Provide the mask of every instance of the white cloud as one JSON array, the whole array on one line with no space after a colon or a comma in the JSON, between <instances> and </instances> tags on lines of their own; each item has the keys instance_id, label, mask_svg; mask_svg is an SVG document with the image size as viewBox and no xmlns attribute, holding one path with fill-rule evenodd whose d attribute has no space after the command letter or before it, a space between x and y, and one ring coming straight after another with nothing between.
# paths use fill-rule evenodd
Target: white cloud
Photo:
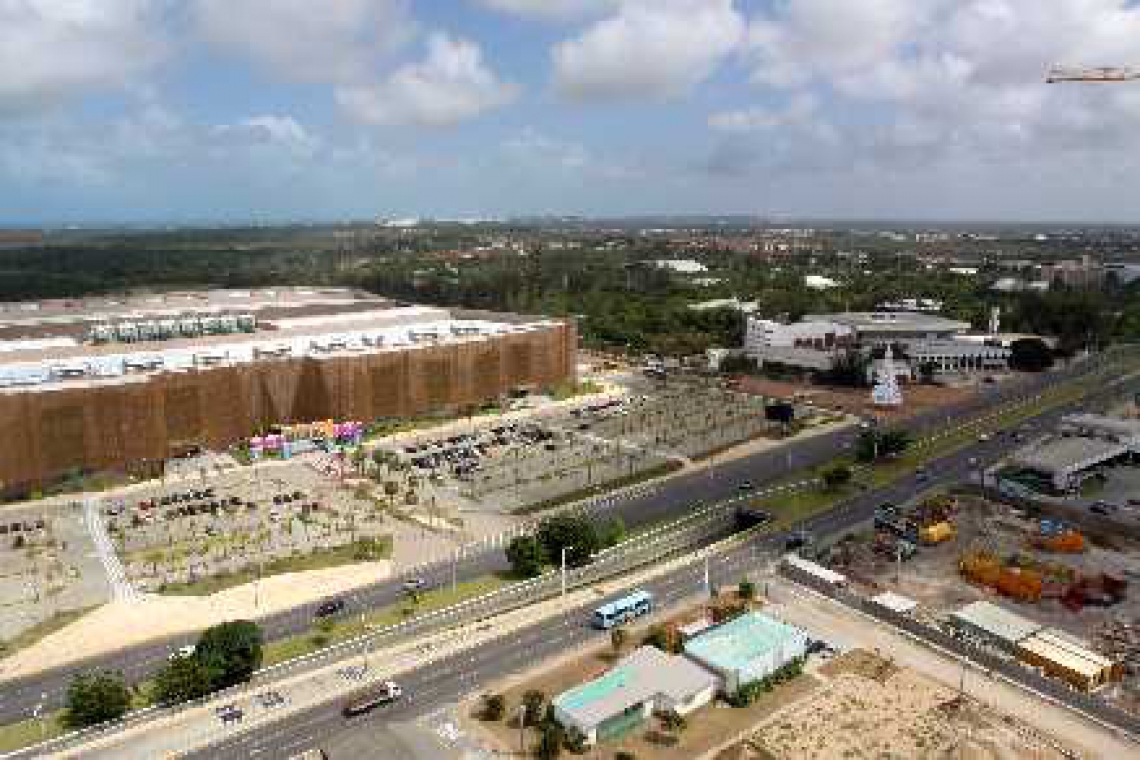
<instances>
[{"instance_id":1,"label":"white cloud","mask_svg":"<svg viewBox=\"0 0 1140 760\"><path fill-rule=\"evenodd\" d=\"M795 95L785 107L777 108L756 106L740 109L718 112L709 117L709 125L715 129L727 132L749 132L760 131L779 127L803 125L810 122L818 116L818 103L815 97L807 93Z\"/></svg>"},{"instance_id":2,"label":"white cloud","mask_svg":"<svg viewBox=\"0 0 1140 760\"><path fill-rule=\"evenodd\" d=\"M615 6L619 0L479 0L480 4L490 9L519 16L539 18L544 20L578 18L593 15Z\"/></svg>"},{"instance_id":3,"label":"white cloud","mask_svg":"<svg viewBox=\"0 0 1140 760\"><path fill-rule=\"evenodd\" d=\"M275 75L294 81L315 82L342 81L367 75L380 58L396 49L414 34L415 26L405 0L229 0L194 0L194 15L203 36L215 45L251 60Z\"/></svg>"},{"instance_id":4,"label":"white cloud","mask_svg":"<svg viewBox=\"0 0 1140 760\"><path fill-rule=\"evenodd\" d=\"M219 125L213 131L215 135L255 147L279 148L298 156L313 156L321 146L320 141L292 116L272 115L259 115L245 118L233 124Z\"/></svg>"},{"instance_id":5,"label":"white cloud","mask_svg":"<svg viewBox=\"0 0 1140 760\"><path fill-rule=\"evenodd\" d=\"M337 89L337 100L350 116L362 122L380 125L413 124L436 127L453 125L509 103L517 96L518 86L501 80L485 64L480 48L472 42L438 33L430 36L426 58L422 62L401 66L380 83L345 86Z\"/></svg>"},{"instance_id":6,"label":"white cloud","mask_svg":"<svg viewBox=\"0 0 1140 760\"><path fill-rule=\"evenodd\" d=\"M159 0L0 0L0 112L30 109L50 105L72 96L81 96L94 91L119 88L162 59L166 48L161 32L162 13L166 4Z\"/></svg>"},{"instance_id":7,"label":"white cloud","mask_svg":"<svg viewBox=\"0 0 1140 760\"><path fill-rule=\"evenodd\" d=\"M576 99L610 99L633 98L665 99L682 95L710 76L721 62L739 45L744 29L744 22L733 6L732 0L624 0L615 14L599 21L578 37L558 44L553 51L556 88L565 96Z\"/></svg>"},{"instance_id":8,"label":"white cloud","mask_svg":"<svg viewBox=\"0 0 1140 760\"><path fill-rule=\"evenodd\" d=\"M848 122L846 139L863 160L879 166L908 162L928 169L939 159L964 165L1056 164L1064 159L1057 152L1140 151L1140 133L1135 129L1138 99L1132 87L1046 86L1044 73L1054 63L1135 65L1136 40L1140 39L1140 7L1125 0L912 0L788 0L754 17L750 24L745 54L757 84L793 93L826 92L829 110L860 114ZM713 116L713 126L747 123L746 113L733 121L724 115Z\"/></svg>"}]
</instances>

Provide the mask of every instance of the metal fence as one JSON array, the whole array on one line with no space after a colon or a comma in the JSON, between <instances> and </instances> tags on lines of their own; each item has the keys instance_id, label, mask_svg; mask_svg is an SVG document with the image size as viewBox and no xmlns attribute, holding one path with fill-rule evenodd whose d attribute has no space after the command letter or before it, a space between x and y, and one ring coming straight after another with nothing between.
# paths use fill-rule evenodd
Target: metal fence
<instances>
[{"instance_id":1,"label":"metal fence","mask_svg":"<svg viewBox=\"0 0 1140 760\"><path fill-rule=\"evenodd\" d=\"M835 586L785 563L780 563L780 572L787 578L812 589L842 604L902 630L932 646L948 651L1002 676L1021 687L1040 694L1071 709L1078 711L1124 734L1134 741L1140 741L1140 718L1105 702L1093 695L1076 690L1063 681L1047 677L1013 660L1007 659L910 617L873 604L870 600L839 586Z\"/></svg>"}]
</instances>

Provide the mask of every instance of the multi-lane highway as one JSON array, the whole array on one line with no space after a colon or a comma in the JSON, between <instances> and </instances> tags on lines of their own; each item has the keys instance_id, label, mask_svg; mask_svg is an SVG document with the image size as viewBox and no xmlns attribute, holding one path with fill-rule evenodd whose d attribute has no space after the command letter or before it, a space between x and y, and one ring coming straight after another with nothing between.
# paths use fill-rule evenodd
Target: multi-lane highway
<instances>
[{"instance_id":1,"label":"multi-lane highway","mask_svg":"<svg viewBox=\"0 0 1140 760\"><path fill-rule=\"evenodd\" d=\"M857 432L850 429L790 442L785 446L725 462L714 467L676 476L634 498L613 500L605 508L608 514L620 516L631 530L684 514L696 504L712 502L735 496L742 481L748 480L759 486L787 476L789 470L809 467L828 461L848 449ZM102 656L5 683L0 691L0 723L27 718L41 701L47 709L62 706L68 684L77 673L100 667L122 672L129 682L136 682L156 673L176 647L193 642L185 636ZM1091 363L1044 375L1023 377L1007 383L984 387L978 394L953 405L910 419L905 426L917 435L960 422L975 414L1037 393L1045 387L1094 368ZM506 560L500 549L484 549L465 553L455 567L445 564L419 572L430 585L446 585L455 577L462 581L506 569ZM310 628L316 606L315 602L261 620L267 638L274 639L302 633ZM401 577L366 587L352 595L351 605L373 608L394 604L402 598ZM825 528L832 516L822 516L820 525Z\"/></svg>"},{"instance_id":2,"label":"multi-lane highway","mask_svg":"<svg viewBox=\"0 0 1140 760\"><path fill-rule=\"evenodd\" d=\"M287 721L235 735L191 756L195 758L284 757L318 745L332 750L336 760L336 746L367 747L387 725L432 712L486 686L501 676L573 649L606 642L609 636L590 627L589 621L593 603L504 636L473 651L466 651L400 675L406 698L397 705L370 716L347 720L341 714L342 703L336 700L289 717ZM962 481L979 467L992 463L1005 454L1008 443L999 438L987 441L978 441L933 462L928 468L932 477L921 482L909 476L886 487L865 492L842 503L836 509L807 521L806 527L816 535L836 535L872 518L875 507L886 501L902 503L924 490ZM766 536L729 550L710 564L710 580L717 585L735 584L747 572L777 557L787 534ZM702 591L704 582L704 565L681 568L642 585L665 607ZM718 472L714 480L721 488L719 495L731 494L739 476L757 477L754 469L741 467L742 471ZM1057 409L1034 418L1037 425L1051 425L1065 410ZM834 436L830 439L833 446L847 436ZM701 498L710 499L708 490L700 489Z\"/></svg>"}]
</instances>

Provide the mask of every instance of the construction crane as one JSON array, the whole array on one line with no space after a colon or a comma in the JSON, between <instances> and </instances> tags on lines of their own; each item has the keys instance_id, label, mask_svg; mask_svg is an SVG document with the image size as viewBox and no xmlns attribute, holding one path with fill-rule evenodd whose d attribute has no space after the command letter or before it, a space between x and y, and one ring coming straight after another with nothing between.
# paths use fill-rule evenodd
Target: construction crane
<instances>
[{"instance_id":1,"label":"construction crane","mask_svg":"<svg viewBox=\"0 0 1140 760\"><path fill-rule=\"evenodd\" d=\"M1048 73L1045 81L1049 84L1073 82L1113 83L1140 80L1140 69L1124 67L1071 67L1055 66Z\"/></svg>"}]
</instances>

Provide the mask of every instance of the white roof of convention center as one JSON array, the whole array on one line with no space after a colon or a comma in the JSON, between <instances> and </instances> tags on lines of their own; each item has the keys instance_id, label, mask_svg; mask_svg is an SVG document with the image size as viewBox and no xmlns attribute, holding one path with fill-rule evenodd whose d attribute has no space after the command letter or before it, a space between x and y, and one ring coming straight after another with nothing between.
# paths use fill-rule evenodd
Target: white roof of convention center
<instances>
[{"instance_id":1,"label":"white roof of convention center","mask_svg":"<svg viewBox=\"0 0 1140 760\"><path fill-rule=\"evenodd\" d=\"M856 330L862 330L906 332L915 331L950 332L964 332L970 329L971 324L927 313L905 312L842 312L844 313L806 315L802 321L829 321L847 325Z\"/></svg>"}]
</instances>

